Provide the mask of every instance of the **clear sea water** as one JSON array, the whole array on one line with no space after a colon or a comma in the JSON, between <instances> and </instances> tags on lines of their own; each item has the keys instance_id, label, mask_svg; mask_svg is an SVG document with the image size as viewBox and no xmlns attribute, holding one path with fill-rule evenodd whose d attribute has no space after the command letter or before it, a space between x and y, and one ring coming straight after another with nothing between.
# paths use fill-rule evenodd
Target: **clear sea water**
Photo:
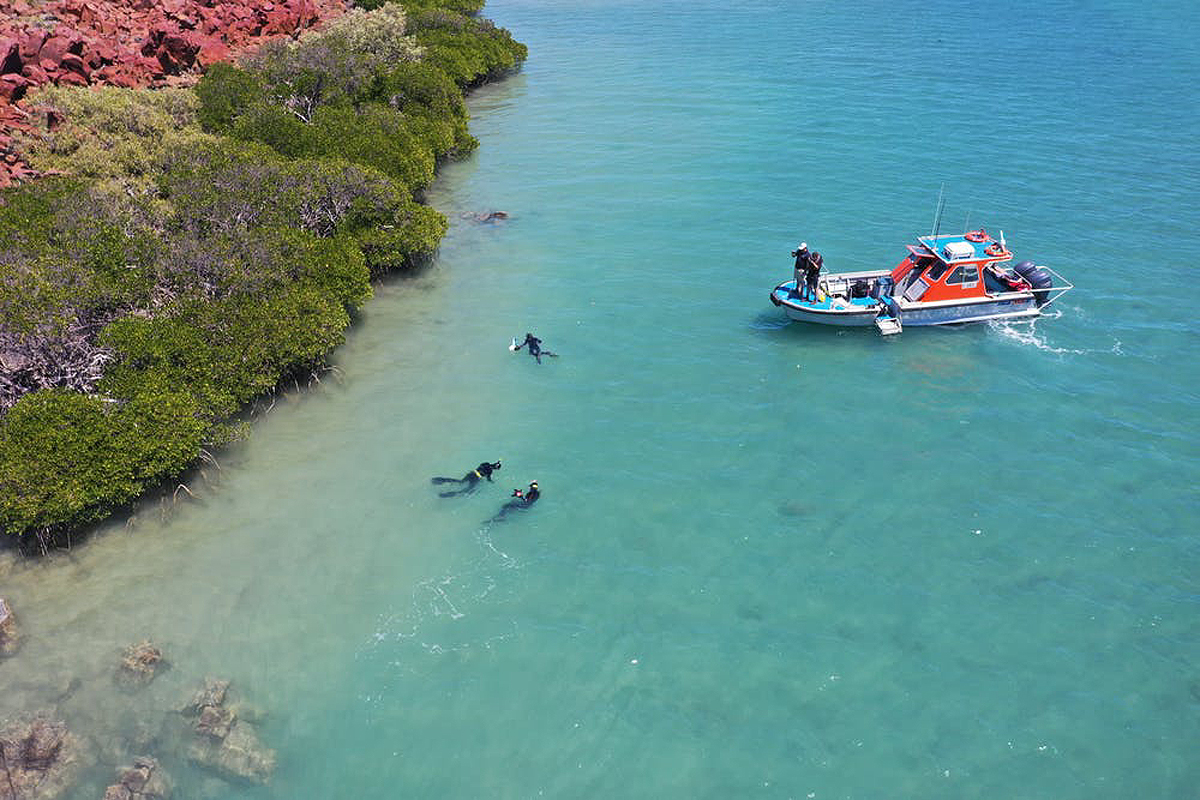
<instances>
[{"instance_id":1,"label":"clear sea water","mask_svg":"<svg viewBox=\"0 0 1200 800\"><path fill-rule=\"evenodd\" d=\"M182 798L1114 798L1200 797L1200 327L1192 295L1200 190L1200 6L1182 2L862 2L492 0L486 13L531 47L524 72L472 95L477 154L444 170L430 200L453 219L438 261L418 277L381 284L322 385L283 394L244 444L224 451L173 500L149 500L66 556L0 567L0 588L26 629L25 648L0 666L0 715L53 706L87 744L77 798L98 797L118 764L142 753L159 757ZM908 330L898 338L786 324L766 296L790 271L789 251L804 239L837 271L895 263L910 237L929 231L940 187L948 199L941 229L1002 229L1017 255L1051 265L1078 286L1037 323ZM279 755L269 786L230 784L188 763L178 708L206 675L225 677L261 716L260 735ZM149 637L172 665L141 693L118 692L111 677L123 646ZM473 496L440 500L428 481L499 457L504 468ZM484 524L514 488L536 478L544 493L537 506L500 523ZM559 355L540 364L506 346L529 330ZM491 226L462 218L494 209L512 216Z\"/></svg>"}]
</instances>

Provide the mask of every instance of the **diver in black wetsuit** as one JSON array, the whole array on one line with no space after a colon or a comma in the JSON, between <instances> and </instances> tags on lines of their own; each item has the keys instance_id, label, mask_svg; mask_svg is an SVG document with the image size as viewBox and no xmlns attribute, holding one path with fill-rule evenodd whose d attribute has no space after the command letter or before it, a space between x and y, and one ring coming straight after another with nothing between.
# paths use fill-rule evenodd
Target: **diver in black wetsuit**
<instances>
[{"instance_id":1,"label":"diver in black wetsuit","mask_svg":"<svg viewBox=\"0 0 1200 800\"><path fill-rule=\"evenodd\" d=\"M528 345L528 351L537 361L540 365L542 355L557 357L556 353L541 349L541 340L527 332L524 342L512 348L515 352Z\"/></svg>"},{"instance_id":2,"label":"diver in black wetsuit","mask_svg":"<svg viewBox=\"0 0 1200 800\"><path fill-rule=\"evenodd\" d=\"M467 493L475 489L480 480L486 478L487 481L492 482L492 473L501 468L501 461L492 463L484 462L461 479L442 477L435 477L430 480L434 484L452 483L467 484L464 488L452 491L439 492L440 497L449 497Z\"/></svg>"},{"instance_id":3,"label":"diver in black wetsuit","mask_svg":"<svg viewBox=\"0 0 1200 800\"><path fill-rule=\"evenodd\" d=\"M528 508L541 497L537 481L531 481L528 488L523 491L519 488L513 490L512 499L501 507L500 511L487 522L495 522L503 520L509 511Z\"/></svg>"}]
</instances>

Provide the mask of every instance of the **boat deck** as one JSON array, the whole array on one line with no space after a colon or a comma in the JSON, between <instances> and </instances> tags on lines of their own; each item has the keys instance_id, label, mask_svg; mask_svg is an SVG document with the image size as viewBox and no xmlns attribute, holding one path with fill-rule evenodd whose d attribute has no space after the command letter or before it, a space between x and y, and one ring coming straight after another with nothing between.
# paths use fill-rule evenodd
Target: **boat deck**
<instances>
[{"instance_id":1,"label":"boat deck","mask_svg":"<svg viewBox=\"0 0 1200 800\"><path fill-rule=\"evenodd\" d=\"M806 307L818 310L828 310L841 309L853 306L858 306L864 308L869 308L877 305L879 301L875 298L869 297L857 297L846 299L827 295L822 301L816 302L798 295L794 288L789 285L785 299L795 303L801 303ZM781 297L785 296L781 292Z\"/></svg>"}]
</instances>

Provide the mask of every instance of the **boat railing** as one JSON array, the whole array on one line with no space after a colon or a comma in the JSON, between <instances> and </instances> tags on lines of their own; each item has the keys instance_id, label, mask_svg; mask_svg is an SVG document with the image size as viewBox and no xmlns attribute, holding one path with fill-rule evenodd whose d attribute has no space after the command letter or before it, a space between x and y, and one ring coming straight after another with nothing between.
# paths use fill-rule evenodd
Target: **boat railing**
<instances>
[{"instance_id":1,"label":"boat railing","mask_svg":"<svg viewBox=\"0 0 1200 800\"><path fill-rule=\"evenodd\" d=\"M1044 308L1061 297L1067 292L1075 287L1060 274L1049 267L1039 265L1039 267L1049 273L1054 279L1051 286L1043 290L1048 293L1046 301L1040 306Z\"/></svg>"}]
</instances>

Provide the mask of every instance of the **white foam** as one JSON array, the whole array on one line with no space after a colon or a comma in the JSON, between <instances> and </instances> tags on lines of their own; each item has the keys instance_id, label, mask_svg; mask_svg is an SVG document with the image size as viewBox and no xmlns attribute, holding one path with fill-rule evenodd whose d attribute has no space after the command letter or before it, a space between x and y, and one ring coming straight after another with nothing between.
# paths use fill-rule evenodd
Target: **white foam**
<instances>
[{"instance_id":1,"label":"white foam","mask_svg":"<svg viewBox=\"0 0 1200 800\"><path fill-rule=\"evenodd\" d=\"M1049 344L1045 336L1039 334L1036 327L1037 320L1014 321L1010 320L991 320L987 323L991 329L999 333L1005 338L1022 345L1031 346L1044 351L1059 354L1083 355L1089 351L1085 350L1057 347ZM1062 314L1060 310L1043 315L1049 318L1054 318Z\"/></svg>"}]
</instances>

